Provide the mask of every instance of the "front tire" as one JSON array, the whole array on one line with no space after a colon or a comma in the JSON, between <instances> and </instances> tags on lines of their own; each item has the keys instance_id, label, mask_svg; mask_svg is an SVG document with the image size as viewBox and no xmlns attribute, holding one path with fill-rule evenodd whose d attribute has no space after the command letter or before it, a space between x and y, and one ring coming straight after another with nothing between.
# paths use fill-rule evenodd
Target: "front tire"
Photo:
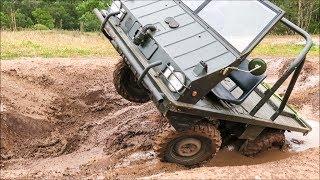
<instances>
[{"instance_id":1,"label":"front tire","mask_svg":"<svg viewBox=\"0 0 320 180\"><path fill-rule=\"evenodd\" d=\"M135 76L129 67L125 62L122 58L118 64L117 63L113 74L113 83L118 94L129 101L137 103L145 103L151 100L148 94L148 90L141 85L140 87L137 83L137 80Z\"/></svg>"},{"instance_id":2,"label":"front tire","mask_svg":"<svg viewBox=\"0 0 320 180\"><path fill-rule=\"evenodd\" d=\"M166 131L159 135L156 141L156 151L161 160L166 162L175 163L186 166L192 166L200 164L205 161L210 159L216 155L220 148L221 144L221 139L220 132L216 128L216 127L210 124L204 124L200 125L196 125L189 130L180 132L173 129L167 129Z\"/></svg>"}]
</instances>

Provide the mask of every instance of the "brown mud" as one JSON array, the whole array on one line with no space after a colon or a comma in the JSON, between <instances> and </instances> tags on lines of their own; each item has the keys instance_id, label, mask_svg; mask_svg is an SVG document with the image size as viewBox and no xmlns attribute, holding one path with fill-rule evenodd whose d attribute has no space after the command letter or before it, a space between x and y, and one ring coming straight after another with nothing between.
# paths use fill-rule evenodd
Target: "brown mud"
<instances>
[{"instance_id":1,"label":"brown mud","mask_svg":"<svg viewBox=\"0 0 320 180\"><path fill-rule=\"evenodd\" d=\"M166 119L161 116L152 103L140 104L131 103L123 99L116 93L112 83L112 73L116 60L110 59L47 59L34 58L11 61L1 61L1 127L1 178L68 178L72 177L101 179L106 178L134 178L156 175L156 177L170 178L172 174L179 174L179 171L189 169L177 165L160 162L152 148L154 144L154 136L160 132L168 125ZM200 173L211 168L223 167L223 169L232 169L246 167L250 169L254 167L262 169L269 166L275 169L267 169L267 173L277 169L278 161L286 165L298 157L313 159L315 155L319 155L319 145L316 141L305 148L316 147L306 152L288 152L273 150L259 154L255 159L242 156L231 146L226 147L212 160L202 165ZM319 95L317 91L304 92L313 88L318 89L320 85L314 83L319 74L318 61L308 61L291 100L294 106L303 110L309 107L308 111L302 111L304 118L319 120ZM273 82L280 74L281 68L290 60L271 58L267 58L271 71L268 81ZM314 171L319 168L319 161L314 160L306 172L310 172L308 177L318 177L320 173ZM300 165L297 165L288 170L288 177L295 177L294 173ZM290 141L297 137L299 141L302 137L288 135ZM233 175L228 172L225 177L233 178ZM275 177L264 173L265 177ZM188 176L179 176L184 179ZM194 173L195 169L189 172Z\"/></svg>"}]
</instances>

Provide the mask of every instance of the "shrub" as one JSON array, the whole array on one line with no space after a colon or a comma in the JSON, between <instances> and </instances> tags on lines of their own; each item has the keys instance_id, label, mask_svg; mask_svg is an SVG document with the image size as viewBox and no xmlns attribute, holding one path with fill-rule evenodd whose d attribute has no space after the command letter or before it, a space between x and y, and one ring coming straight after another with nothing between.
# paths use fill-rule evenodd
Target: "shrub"
<instances>
[{"instance_id":1,"label":"shrub","mask_svg":"<svg viewBox=\"0 0 320 180\"><path fill-rule=\"evenodd\" d=\"M35 24L33 27L34 30L48 30L50 29L46 26L41 24Z\"/></svg>"},{"instance_id":2,"label":"shrub","mask_svg":"<svg viewBox=\"0 0 320 180\"><path fill-rule=\"evenodd\" d=\"M31 18L26 15L22 13L18 10L16 13L16 19L17 27L25 28L29 28L33 26L34 24Z\"/></svg>"},{"instance_id":3,"label":"shrub","mask_svg":"<svg viewBox=\"0 0 320 180\"><path fill-rule=\"evenodd\" d=\"M49 29L53 29L54 27L54 20L50 13L44 9L37 8L37 9L32 12L32 14L38 24L42 24L49 28Z\"/></svg>"},{"instance_id":4,"label":"shrub","mask_svg":"<svg viewBox=\"0 0 320 180\"><path fill-rule=\"evenodd\" d=\"M100 24L99 20L96 17L92 12L86 12L85 14L81 16L80 21L82 24L83 22L84 30L87 31L95 31L99 30Z\"/></svg>"},{"instance_id":5,"label":"shrub","mask_svg":"<svg viewBox=\"0 0 320 180\"><path fill-rule=\"evenodd\" d=\"M10 28L10 20L8 16L9 15L7 15L2 12L0 12L0 21L1 27L0 28L3 29Z\"/></svg>"}]
</instances>

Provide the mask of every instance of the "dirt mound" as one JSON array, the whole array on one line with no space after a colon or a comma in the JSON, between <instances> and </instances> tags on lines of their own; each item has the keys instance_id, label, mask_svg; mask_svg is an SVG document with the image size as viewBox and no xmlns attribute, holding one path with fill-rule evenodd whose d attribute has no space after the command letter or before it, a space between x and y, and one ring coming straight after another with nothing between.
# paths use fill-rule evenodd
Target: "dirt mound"
<instances>
[{"instance_id":1,"label":"dirt mound","mask_svg":"<svg viewBox=\"0 0 320 180\"><path fill-rule=\"evenodd\" d=\"M3 166L1 175L6 178L27 178L42 177L51 178L72 176L90 178L122 178L148 176L155 173L172 172L186 169L177 165L162 163L157 159L152 147L154 143L154 137L168 125L166 119L162 117L152 103L140 104L131 103L118 96L112 84L112 72L117 60L105 59L42 59L24 59L12 61L1 61L1 161ZM205 166L215 166L212 162L208 162ZM309 99L302 102L310 104Z\"/></svg>"},{"instance_id":2,"label":"dirt mound","mask_svg":"<svg viewBox=\"0 0 320 180\"><path fill-rule=\"evenodd\" d=\"M320 66L318 58L310 59L310 58L306 60L303 68L295 87L289 100L289 103L293 105L294 108L298 109L303 116L313 119L319 120L319 111L320 103L319 105L320 100L319 95L319 72L320 74L319 68ZM289 67L294 60L295 59L281 58L268 58L267 56L266 60L268 64L268 76L266 81L271 84L274 84L282 75ZM290 82L290 77L279 89L277 92L281 95L285 95L284 94Z\"/></svg>"},{"instance_id":3,"label":"dirt mound","mask_svg":"<svg viewBox=\"0 0 320 180\"><path fill-rule=\"evenodd\" d=\"M16 112L12 113L6 112L2 112L1 115L1 159L8 159L20 152L20 156L24 157L25 156L37 156L38 152L37 151L43 148L47 148L48 147L57 145L59 142L57 139L49 143L45 142L49 139L52 130L50 126L51 124L47 122L40 119L39 120L24 116ZM37 141L43 140L43 142L36 142L33 140L39 140ZM21 153L22 150L25 153Z\"/></svg>"},{"instance_id":4,"label":"dirt mound","mask_svg":"<svg viewBox=\"0 0 320 180\"><path fill-rule=\"evenodd\" d=\"M314 168L314 163L312 162L317 162L319 167L319 160L318 158L320 154L318 149L313 149L308 151L304 154L299 154L293 157L283 160L275 162L271 162L263 164L263 168L261 168L261 165L242 166L230 167L204 167L198 168L191 170L178 171L173 173L165 173L151 176L141 179L180 179L181 177L185 177L182 179L293 179L319 179L319 170ZM292 169L296 171L293 174ZM267 171L272 169L272 171L270 172Z\"/></svg>"},{"instance_id":5,"label":"dirt mound","mask_svg":"<svg viewBox=\"0 0 320 180\"><path fill-rule=\"evenodd\" d=\"M8 61L2 63L1 91L1 160L7 169L15 168L9 165L20 158L31 159L26 162L14 163L15 165L24 166L40 158L58 158L87 151L91 149L98 149L106 157L110 156L110 161L104 166L114 166L126 154L137 151L149 151L154 144L153 138L167 122L156 109L152 103L142 104L133 104L123 99L115 92L112 82L112 74L114 65L118 61L106 59L79 59L75 60L63 59L24 59L26 60Z\"/></svg>"},{"instance_id":6,"label":"dirt mound","mask_svg":"<svg viewBox=\"0 0 320 180\"><path fill-rule=\"evenodd\" d=\"M109 113L129 104L131 104L115 94L111 84L112 64L117 61L111 61L107 59L101 60L94 59L77 61L73 60L49 59L51 60L33 59L10 61L2 62L1 77L1 105L4 110L1 115L1 128L2 134L1 139L3 158L34 157L42 157L55 156L72 152L79 148L79 143L85 139L85 134L81 128L84 124L98 118L104 117Z\"/></svg>"}]
</instances>

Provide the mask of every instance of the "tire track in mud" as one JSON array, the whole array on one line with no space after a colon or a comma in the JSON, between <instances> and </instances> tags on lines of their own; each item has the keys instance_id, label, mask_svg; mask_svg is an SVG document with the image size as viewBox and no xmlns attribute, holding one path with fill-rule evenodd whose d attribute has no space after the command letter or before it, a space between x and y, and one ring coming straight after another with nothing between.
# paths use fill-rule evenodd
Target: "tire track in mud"
<instances>
[{"instance_id":1,"label":"tire track in mud","mask_svg":"<svg viewBox=\"0 0 320 180\"><path fill-rule=\"evenodd\" d=\"M68 169L62 167L81 167L92 160L85 157L80 158L81 154L85 156L93 150L100 153L91 156L98 158L104 157L110 160L103 165L112 168L127 155L136 151L150 150L153 145L153 137L161 131L161 125L167 122L160 115L152 103L142 104L134 104L127 101L116 94L112 84L112 76L113 66L117 61L110 62L106 60L95 60L91 61L81 59L74 61L59 59L48 60L44 63L41 59L31 60L11 61L3 66L1 71L5 76L2 80L1 88L5 91L1 92L2 105L6 107L1 116L2 129L5 134L1 140L2 162L8 173L12 169L32 170L30 172L42 171L52 173L52 168L44 165L44 169L34 165L33 162L44 163L50 158L53 164L64 157L75 164L61 164L62 169L57 167L58 174L62 174ZM23 131L19 136L15 136L18 130L13 127L23 125ZM81 161L71 160L69 155L79 157ZM48 79L48 83L44 83L42 79ZM36 122L44 122L47 124L40 124ZM37 135L31 132L38 131ZM30 104L34 110L30 110ZM18 158L24 158L21 162ZM36 70L42 66L43 69ZM26 141L26 145L21 145Z\"/></svg>"},{"instance_id":2,"label":"tire track in mud","mask_svg":"<svg viewBox=\"0 0 320 180\"><path fill-rule=\"evenodd\" d=\"M44 62L40 59L36 60L31 60L3 63L1 71L1 105L5 107L5 111L1 113L1 126L3 134L1 141L2 159L6 159L24 157L47 157L70 153L78 149L80 143L86 139L89 129L81 127L87 122L93 121L97 118L104 117L109 113L129 104L131 104L115 94L113 88L106 88L111 86L111 79L105 79L105 72L109 72L110 64L99 60L100 64L95 72L89 71L89 76L87 71L92 68L92 62L83 60L80 63L72 72L64 73L66 76L61 76L62 72L75 67L78 62L62 61L49 60ZM43 136L32 136L35 124L40 129L44 129L48 133L39 133ZM17 127L26 128L21 132L13 128ZM28 142L22 148L20 143L25 141ZM45 126L38 122L46 122ZM43 65L43 69L36 69ZM29 124L32 126L26 126L22 124Z\"/></svg>"}]
</instances>

